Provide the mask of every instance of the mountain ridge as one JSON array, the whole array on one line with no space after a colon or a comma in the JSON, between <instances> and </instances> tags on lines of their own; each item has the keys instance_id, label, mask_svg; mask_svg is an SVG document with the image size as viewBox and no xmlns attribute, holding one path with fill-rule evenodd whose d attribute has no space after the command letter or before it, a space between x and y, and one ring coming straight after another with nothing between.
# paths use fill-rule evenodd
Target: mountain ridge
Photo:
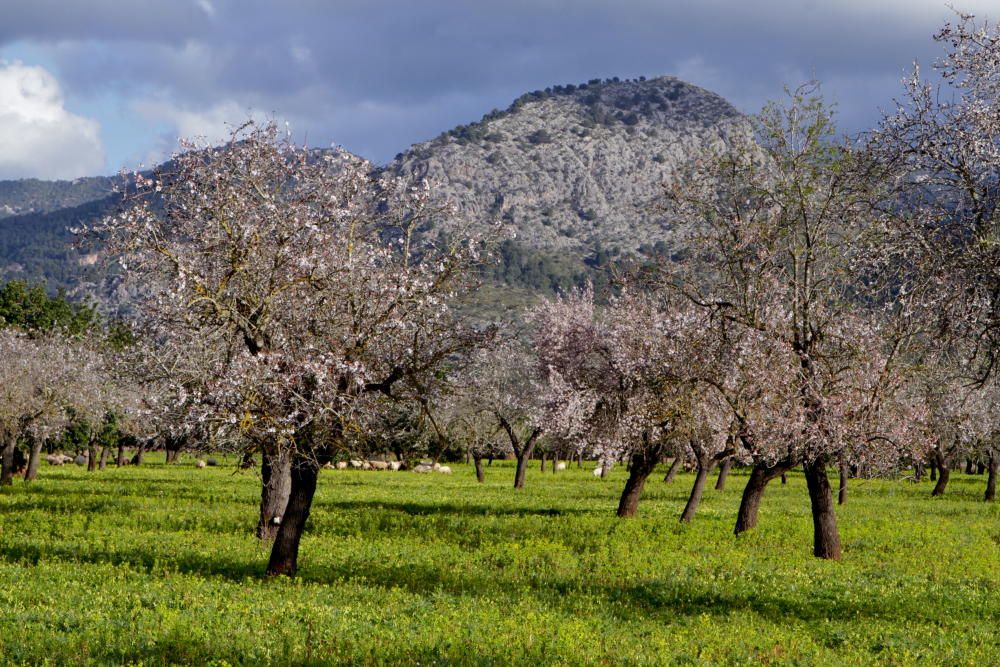
<instances>
[{"instance_id":1,"label":"mountain ridge","mask_svg":"<svg viewBox=\"0 0 1000 667\"><path fill-rule=\"evenodd\" d=\"M500 265L486 276L498 283L545 291L580 285L617 259L653 254L669 256L674 250L675 223L662 205L662 189L686 163L727 142L734 133L749 131L745 117L721 96L675 78L664 76L647 79L596 79L529 92L515 99L506 109L487 112L480 121L458 126L429 141L414 144L382 168L407 178L430 180L440 195L456 204L463 219L485 228L501 221L510 233L499 254ZM114 177L95 177L64 181L0 181L0 280L47 278L50 289L65 288L71 293L93 293L95 274L84 252L64 247L72 238L65 229L107 214L117 205Z\"/></svg>"}]
</instances>

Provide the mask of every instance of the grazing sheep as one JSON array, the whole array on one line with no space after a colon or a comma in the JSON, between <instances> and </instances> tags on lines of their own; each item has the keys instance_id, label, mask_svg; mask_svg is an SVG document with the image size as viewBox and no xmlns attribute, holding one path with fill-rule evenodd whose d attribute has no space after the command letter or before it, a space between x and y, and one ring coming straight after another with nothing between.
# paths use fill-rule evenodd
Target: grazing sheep
<instances>
[{"instance_id":1,"label":"grazing sheep","mask_svg":"<svg viewBox=\"0 0 1000 667\"><path fill-rule=\"evenodd\" d=\"M601 477L603 472L603 467L601 466L597 466L593 471L593 475L596 477Z\"/></svg>"},{"instance_id":2,"label":"grazing sheep","mask_svg":"<svg viewBox=\"0 0 1000 667\"><path fill-rule=\"evenodd\" d=\"M412 470L417 473L430 473L434 471L434 469L431 465L422 463L417 465Z\"/></svg>"},{"instance_id":3,"label":"grazing sheep","mask_svg":"<svg viewBox=\"0 0 1000 667\"><path fill-rule=\"evenodd\" d=\"M361 469L363 466L363 462L359 460L350 460L349 464L351 468L356 469Z\"/></svg>"},{"instance_id":4,"label":"grazing sheep","mask_svg":"<svg viewBox=\"0 0 1000 667\"><path fill-rule=\"evenodd\" d=\"M348 463L345 461L338 461L335 467L339 470L343 470L348 468Z\"/></svg>"},{"instance_id":5,"label":"grazing sheep","mask_svg":"<svg viewBox=\"0 0 1000 667\"><path fill-rule=\"evenodd\" d=\"M50 454L45 457L46 462L50 465L63 465L64 461L61 455L54 455Z\"/></svg>"},{"instance_id":6,"label":"grazing sheep","mask_svg":"<svg viewBox=\"0 0 1000 667\"><path fill-rule=\"evenodd\" d=\"M328 462L328 463L323 464L322 469L331 470L337 469L336 468L336 466L332 463Z\"/></svg>"},{"instance_id":7,"label":"grazing sheep","mask_svg":"<svg viewBox=\"0 0 1000 667\"><path fill-rule=\"evenodd\" d=\"M81 466L86 465L88 461L88 458L82 455L75 456L74 462L76 465Z\"/></svg>"},{"instance_id":8,"label":"grazing sheep","mask_svg":"<svg viewBox=\"0 0 1000 667\"><path fill-rule=\"evenodd\" d=\"M437 466L436 471L442 473L447 474L451 474L452 470L449 466Z\"/></svg>"},{"instance_id":9,"label":"grazing sheep","mask_svg":"<svg viewBox=\"0 0 1000 667\"><path fill-rule=\"evenodd\" d=\"M402 463L398 461L392 461L394 462L389 462L388 466L391 471L398 471L402 468Z\"/></svg>"},{"instance_id":10,"label":"grazing sheep","mask_svg":"<svg viewBox=\"0 0 1000 667\"><path fill-rule=\"evenodd\" d=\"M362 461L362 470L372 470L373 468L372 463L368 461Z\"/></svg>"},{"instance_id":11,"label":"grazing sheep","mask_svg":"<svg viewBox=\"0 0 1000 667\"><path fill-rule=\"evenodd\" d=\"M196 463L196 468L201 469L206 468L207 466L207 462L203 460L198 460Z\"/></svg>"},{"instance_id":12,"label":"grazing sheep","mask_svg":"<svg viewBox=\"0 0 1000 667\"><path fill-rule=\"evenodd\" d=\"M388 462L382 461L372 460L374 461L369 461L370 466L375 470L384 471L389 469L389 465Z\"/></svg>"},{"instance_id":13,"label":"grazing sheep","mask_svg":"<svg viewBox=\"0 0 1000 667\"><path fill-rule=\"evenodd\" d=\"M559 471L566 470L567 466L565 462L559 462L556 466L556 470Z\"/></svg>"}]
</instances>

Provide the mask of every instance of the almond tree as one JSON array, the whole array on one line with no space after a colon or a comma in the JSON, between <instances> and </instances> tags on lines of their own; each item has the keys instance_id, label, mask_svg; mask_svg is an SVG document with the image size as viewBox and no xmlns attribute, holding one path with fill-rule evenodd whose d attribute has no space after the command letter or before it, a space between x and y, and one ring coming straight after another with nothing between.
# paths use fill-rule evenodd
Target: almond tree
<instances>
[{"instance_id":1,"label":"almond tree","mask_svg":"<svg viewBox=\"0 0 1000 667\"><path fill-rule=\"evenodd\" d=\"M545 424L550 433L596 455L605 467L612 461L629 459L630 474L619 503L618 516L627 517L635 514L646 479L678 440L693 449L700 469L681 520L690 522L699 503L708 472L719 460L734 453L726 436L725 407L710 393L699 390L696 370L706 363L705 323L697 310L672 303L661 294L625 290L602 309L596 307L590 289L541 304L533 314L536 345L547 382L545 393Z\"/></svg>"},{"instance_id":2,"label":"almond tree","mask_svg":"<svg viewBox=\"0 0 1000 667\"><path fill-rule=\"evenodd\" d=\"M804 467L814 522L814 555L839 559L841 550L827 468L846 459L885 462L898 456L897 441L884 436L886 405L897 376L900 340L858 305L852 260L858 253L878 187L848 144L834 141L831 114L809 87L797 91L786 108L771 104L755 120L756 140L738 136L718 158L698 166L669 193L680 214L688 219L691 236L687 260L672 267L666 283L698 307L713 313L717 333L732 344L732 373L711 379L732 409L736 434L754 467L744 495L735 532L753 527L762 492L769 481L801 463Z\"/></svg>"},{"instance_id":3,"label":"almond tree","mask_svg":"<svg viewBox=\"0 0 1000 667\"><path fill-rule=\"evenodd\" d=\"M148 296L141 305L147 340L154 343L147 374L169 385L187 423L203 428L213 447L242 451L247 442L260 446L273 463L287 454L290 480L289 499L280 520L267 570L270 575L295 575L299 542L312 504L319 472L363 420L373 394L388 394L437 370L447 357L466 347L472 337L453 321L448 301L466 266L477 257L478 246L456 228L438 236L437 244L419 235L421 226L433 219L440 229L448 212L430 207L430 189L410 186L374 170L369 163L342 153L309 151L278 136L275 126L246 123L222 147L204 147L185 142L166 173L135 177L137 191L120 213L105 220L99 230L131 278L142 284Z\"/></svg>"},{"instance_id":4,"label":"almond tree","mask_svg":"<svg viewBox=\"0 0 1000 667\"><path fill-rule=\"evenodd\" d=\"M74 363L74 350L62 339L54 336L33 338L11 329L0 330L0 454L2 461L0 472L0 485L11 485L14 473L15 449L19 440L31 437L40 451L41 443L64 427L66 423L65 403L71 386L68 374ZM33 465L37 471L37 454Z\"/></svg>"},{"instance_id":5,"label":"almond tree","mask_svg":"<svg viewBox=\"0 0 1000 667\"><path fill-rule=\"evenodd\" d=\"M541 402L538 359L528 347L513 338L478 351L471 360L466 373L467 385L465 392L472 413L488 415L498 429L506 435L505 439L516 459L514 489L524 488L527 465L543 432L543 406Z\"/></svg>"},{"instance_id":6,"label":"almond tree","mask_svg":"<svg viewBox=\"0 0 1000 667\"><path fill-rule=\"evenodd\" d=\"M884 165L893 187L878 228L882 275L898 297L923 316L936 338L934 347L949 346L967 361L958 368L967 379L984 384L1000 365L1000 28L959 13L957 24L948 23L934 38L946 46L947 54L934 67L944 84L940 88L925 78L917 65L905 83L906 93L894 112L886 116L867 144L873 158Z\"/></svg>"}]
</instances>

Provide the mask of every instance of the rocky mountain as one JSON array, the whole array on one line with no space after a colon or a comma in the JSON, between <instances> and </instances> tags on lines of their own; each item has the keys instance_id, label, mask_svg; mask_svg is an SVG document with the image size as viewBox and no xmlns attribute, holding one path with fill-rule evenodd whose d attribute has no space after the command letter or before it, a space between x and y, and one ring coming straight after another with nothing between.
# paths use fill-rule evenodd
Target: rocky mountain
<instances>
[{"instance_id":1,"label":"rocky mountain","mask_svg":"<svg viewBox=\"0 0 1000 667\"><path fill-rule=\"evenodd\" d=\"M548 255L593 260L599 252L609 253L612 257L649 249L659 243L660 251L670 251L673 222L662 208L663 188L686 163L723 142L734 133L748 131L745 118L722 97L672 77L645 80L594 80L578 85L559 86L521 96L507 110L488 113L480 122L455 128L433 140L413 146L389 166L400 173L428 179L440 193L458 204L462 216L484 224L501 219L514 230L517 245Z\"/></svg>"},{"instance_id":2,"label":"rocky mountain","mask_svg":"<svg viewBox=\"0 0 1000 667\"><path fill-rule=\"evenodd\" d=\"M492 301L531 299L532 294L603 279L608 265L639 255L669 255L673 252L674 222L661 205L663 188L685 164L737 133L748 132L748 122L722 97L671 77L629 80L608 79L555 87L522 95L508 109L487 114L478 122L454 128L433 140L412 146L384 168L409 177L429 179L441 196L457 204L462 218L483 226L502 221L507 239L501 244L498 265L487 273ZM92 251L67 248L72 239L67 229L109 213L117 203L113 178L98 177L67 182L26 180L0 182L0 279L45 280L51 288L65 288L76 294L95 294L101 281Z\"/></svg>"}]
</instances>

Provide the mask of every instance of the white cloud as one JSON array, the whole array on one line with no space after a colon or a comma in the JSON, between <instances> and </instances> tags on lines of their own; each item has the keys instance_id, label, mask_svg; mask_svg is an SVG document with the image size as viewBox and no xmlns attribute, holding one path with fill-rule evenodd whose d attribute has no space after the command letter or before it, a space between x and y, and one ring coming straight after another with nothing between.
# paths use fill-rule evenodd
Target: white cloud
<instances>
[{"instance_id":1,"label":"white cloud","mask_svg":"<svg viewBox=\"0 0 1000 667\"><path fill-rule=\"evenodd\" d=\"M98 123L94 120L75 115L66 110L58 81L47 71L40 67L0 61L0 178L5 179L32 177L51 179L68 179L103 173L105 158Z\"/></svg>"},{"instance_id":2,"label":"white cloud","mask_svg":"<svg viewBox=\"0 0 1000 667\"><path fill-rule=\"evenodd\" d=\"M247 106L243 106L232 100L220 102L207 108L196 109L178 106L163 98L150 98L134 103L133 108L148 121L166 125L171 129L161 137L161 141L147 156L146 167L166 159L177 150L180 139L215 145L227 141L235 129L249 119L260 121L266 120L267 116Z\"/></svg>"}]
</instances>

